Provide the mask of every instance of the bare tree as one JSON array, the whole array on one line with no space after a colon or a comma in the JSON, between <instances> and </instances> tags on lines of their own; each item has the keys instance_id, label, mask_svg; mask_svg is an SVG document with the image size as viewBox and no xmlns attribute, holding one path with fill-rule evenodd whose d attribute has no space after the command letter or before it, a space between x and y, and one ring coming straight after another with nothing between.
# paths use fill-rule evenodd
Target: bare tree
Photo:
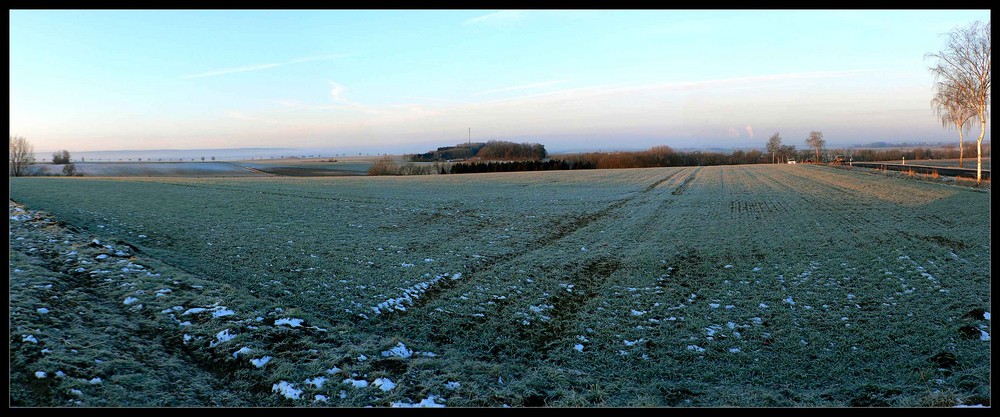
<instances>
[{"instance_id":1,"label":"bare tree","mask_svg":"<svg viewBox=\"0 0 1000 417\"><path fill-rule=\"evenodd\" d=\"M811 147L815 149L816 155L816 162L820 162L820 154L821 150L825 145L825 141L822 132L818 131L811 131L805 142Z\"/></svg>"},{"instance_id":2,"label":"bare tree","mask_svg":"<svg viewBox=\"0 0 1000 417\"><path fill-rule=\"evenodd\" d=\"M25 138L21 136L9 136L9 176L21 176L25 174L27 166L31 164L35 161L33 145Z\"/></svg>"},{"instance_id":3,"label":"bare tree","mask_svg":"<svg viewBox=\"0 0 1000 417\"><path fill-rule=\"evenodd\" d=\"M958 28L948 33L948 38L945 49L936 53L931 53L926 56L937 59L937 64L930 68L937 82L934 88L954 88L956 96L961 102L974 109L979 118L980 132L977 142L977 183L981 183L982 159L982 142L985 135L991 91L991 22L976 21L965 27Z\"/></svg>"},{"instance_id":4,"label":"bare tree","mask_svg":"<svg viewBox=\"0 0 1000 417\"><path fill-rule=\"evenodd\" d=\"M969 102L962 100L959 88L954 85L947 83L941 82L935 85L936 92L932 104L944 127L955 127L958 131L960 139L959 150L959 168L963 167L964 153L964 133L969 130L971 126L970 122L972 117L976 115L976 111L974 107L969 106Z\"/></svg>"},{"instance_id":5,"label":"bare tree","mask_svg":"<svg viewBox=\"0 0 1000 417\"><path fill-rule=\"evenodd\" d=\"M783 160L787 163L790 157L794 157L796 153L796 149L794 145L781 145L779 148L779 161Z\"/></svg>"},{"instance_id":6,"label":"bare tree","mask_svg":"<svg viewBox=\"0 0 1000 417\"><path fill-rule=\"evenodd\" d=\"M782 138L781 138L779 133L775 133L775 134L771 136L767 144L767 151L771 153L772 157L772 163L775 163L776 156L780 150Z\"/></svg>"}]
</instances>

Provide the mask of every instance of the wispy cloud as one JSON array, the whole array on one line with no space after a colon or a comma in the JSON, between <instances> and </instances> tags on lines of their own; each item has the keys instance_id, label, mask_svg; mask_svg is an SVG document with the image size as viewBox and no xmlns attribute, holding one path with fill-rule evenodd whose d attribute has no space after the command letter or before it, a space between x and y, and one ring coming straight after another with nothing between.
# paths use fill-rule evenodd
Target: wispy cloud
<instances>
[{"instance_id":1,"label":"wispy cloud","mask_svg":"<svg viewBox=\"0 0 1000 417\"><path fill-rule=\"evenodd\" d=\"M462 24L465 26L482 24L489 25L502 25L512 23L520 20L524 17L524 13L522 11L512 10L506 10L490 13L465 20Z\"/></svg>"},{"instance_id":2,"label":"wispy cloud","mask_svg":"<svg viewBox=\"0 0 1000 417\"><path fill-rule=\"evenodd\" d=\"M288 123L271 119L258 117L249 115L240 111L234 110L226 110L225 114L234 119L246 121L257 122L266 124L286 126L289 125Z\"/></svg>"},{"instance_id":3,"label":"wispy cloud","mask_svg":"<svg viewBox=\"0 0 1000 417\"><path fill-rule=\"evenodd\" d=\"M768 75L730 78L687 82L655 84L648 86L649 88L668 89L696 89L746 85L755 83L772 81L814 79L841 78L856 76L872 70L845 70L843 71L829 71L807 72Z\"/></svg>"},{"instance_id":4,"label":"wispy cloud","mask_svg":"<svg viewBox=\"0 0 1000 417\"><path fill-rule=\"evenodd\" d=\"M614 92L619 90L627 84L610 84L608 85L595 86L561 90L555 91L521 96L494 100L478 103L481 104L491 104L515 102L525 100L548 97L569 98L576 98L580 95L586 93L586 95L602 94Z\"/></svg>"},{"instance_id":5,"label":"wispy cloud","mask_svg":"<svg viewBox=\"0 0 1000 417\"><path fill-rule=\"evenodd\" d=\"M229 74L262 70L292 64L315 61L330 60L340 58L347 56L346 54L338 54L336 55L323 55L299 58L277 63L257 64L238 67L221 69L183 76L182 79L189 79L213 76Z\"/></svg>"},{"instance_id":6,"label":"wispy cloud","mask_svg":"<svg viewBox=\"0 0 1000 417\"><path fill-rule=\"evenodd\" d=\"M239 67L215 70L181 77L183 79L188 79L221 75L235 73L254 71L277 67L286 64L284 63L273 63L269 64L263 64L251 65Z\"/></svg>"},{"instance_id":7,"label":"wispy cloud","mask_svg":"<svg viewBox=\"0 0 1000 417\"><path fill-rule=\"evenodd\" d=\"M530 89L544 87L568 82L569 80L553 80L555 81L550 81L533 83L520 85L509 87L502 88L483 91L476 93L471 95L476 96L512 91Z\"/></svg>"},{"instance_id":8,"label":"wispy cloud","mask_svg":"<svg viewBox=\"0 0 1000 417\"><path fill-rule=\"evenodd\" d=\"M345 110L356 111L373 115L379 115L385 113L381 110L372 106L359 103L351 100L345 97L346 87L334 81L328 81L330 88L329 93L333 104L319 104L305 103L295 100L284 99L275 101L279 106L309 110L321 110L325 111L332 110Z\"/></svg>"}]
</instances>

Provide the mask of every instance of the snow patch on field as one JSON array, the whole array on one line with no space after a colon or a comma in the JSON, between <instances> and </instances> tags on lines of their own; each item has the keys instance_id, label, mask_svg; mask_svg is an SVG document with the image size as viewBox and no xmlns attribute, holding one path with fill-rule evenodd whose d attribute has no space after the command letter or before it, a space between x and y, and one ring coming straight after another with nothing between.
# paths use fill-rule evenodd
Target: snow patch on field
<instances>
[{"instance_id":1,"label":"snow patch on field","mask_svg":"<svg viewBox=\"0 0 1000 417\"><path fill-rule=\"evenodd\" d=\"M344 379L342 383L349 384L356 388L364 388L368 386L369 384L367 380L358 380L350 378L346 378L348 379Z\"/></svg>"},{"instance_id":2,"label":"snow patch on field","mask_svg":"<svg viewBox=\"0 0 1000 417\"><path fill-rule=\"evenodd\" d=\"M396 346L388 350L380 352L383 357L395 357L408 358L413 355L413 351L409 349L400 341Z\"/></svg>"},{"instance_id":3,"label":"snow patch on field","mask_svg":"<svg viewBox=\"0 0 1000 417\"><path fill-rule=\"evenodd\" d=\"M308 384L314 385L317 389L322 389L324 383L329 379L326 377L319 376L321 377L316 377L311 379L307 379L304 381L307 385Z\"/></svg>"},{"instance_id":4,"label":"snow patch on field","mask_svg":"<svg viewBox=\"0 0 1000 417\"><path fill-rule=\"evenodd\" d=\"M383 391L389 391L396 387L396 384L387 378L376 378L372 385L378 387Z\"/></svg>"},{"instance_id":5,"label":"snow patch on field","mask_svg":"<svg viewBox=\"0 0 1000 417\"><path fill-rule=\"evenodd\" d=\"M252 350L248 347L243 347L233 353L233 358L237 358L239 355L248 353Z\"/></svg>"},{"instance_id":6,"label":"snow patch on field","mask_svg":"<svg viewBox=\"0 0 1000 417\"><path fill-rule=\"evenodd\" d=\"M290 327L301 327L301 323L305 320L297 318L283 318L275 321L275 326L283 325L287 325Z\"/></svg>"},{"instance_id":7,"label":"snow patch on field","mask_svg":"<svg viewBox=\"0 0 1000 417\"><path fill-rule=\"evenodd\" d=\"M435 400L441 398L431 394L427 398L422 400L418 403L414 403L396 402L391 403L391 407L404 407L408 408L417 407L445 407L445 405L437 403Z\"/></svg>"},{"instance_id":8,"label":"snow patch on field","mask_svg":"<svg viewBox=\"0 0 1000 417\"><path fill-rule=\"evenodd\" d=\"M233 339L237 336L236 334L231 332L230 329L225 329L216 334L216 341L210 343L210 347L213 347L219 344L227 342Z\"/></svg>"},{"instance_id":9,"label":"snow patch on field","mask_svg":"<svg viewBox=\"0 0 1000 417\"><path fill-rule=\"evenodd\" d=\"M272 360L272 356L265 356L261 358L253 358L248 361L253 365L258 368L262 368L263 367Z\"/></svg>"},{"instance_id":10,"label":"snow patch on field","mask_svg":"<svg viewBox=\"0 0 1000 417\"><path fill-rule=\"evenodd\" d=\"M295 388L293 384L289 383L286 381L281 381L272 386L272 392L277 392L287 398L296 400L300 399L300 395L302 394L302 390Z\"/></svg>"},{"instance_id":11,"label":"snow patch on field","mask_svg":"<svg viewBox=\"0 0 1000 417\"><path fill-rule=\"evenodd\" d=\"M457 272L453 275L447 273L436 276L430 280L421 282L403 290L403 295L399 297L390 298L373 307L372 310L376 315L387 314L396 311L406 311L406 305L412 306L417 299L431 288L440 284L444 279L456 280L461 278L462 274ZM366 319L368 317L361 315Z\"/></svg>"},{"instance_id":12,"label":"snow patch on field","mask_svg":"<svg viewBox=\"0 0 1000 417\"><path fill-rule=\"evenodd\" d=\"M645 339L641 338L633 341L625 340L623 340L623 343L627 346L633 346L637 344L640 344L646 341Z\"/></svg>"}]
</instances>

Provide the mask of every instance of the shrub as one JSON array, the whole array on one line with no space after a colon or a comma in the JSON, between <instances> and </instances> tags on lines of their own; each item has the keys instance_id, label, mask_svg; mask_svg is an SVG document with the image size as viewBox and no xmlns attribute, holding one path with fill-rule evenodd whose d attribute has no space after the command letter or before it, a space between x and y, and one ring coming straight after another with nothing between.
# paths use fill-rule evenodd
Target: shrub
<instances>
[{"instance_id":1,"label":"shrub","mask_svg":"<svg viewBox=\"0 0 1000 417\"><path fill-rule=\"evenodd\" d=\"M372 165L368 170L368 175L398 175L399 169L395 161L389 156L383 156Z\"/></svg>"}]
</instances>

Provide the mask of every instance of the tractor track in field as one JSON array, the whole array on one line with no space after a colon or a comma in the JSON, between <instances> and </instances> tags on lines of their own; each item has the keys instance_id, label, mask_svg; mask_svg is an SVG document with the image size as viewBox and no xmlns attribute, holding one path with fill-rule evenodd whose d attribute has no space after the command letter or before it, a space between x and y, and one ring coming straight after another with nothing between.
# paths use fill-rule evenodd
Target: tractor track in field
<instances>
[{"instance_id":1,"label":"tractor track in field","mask_svg":"<svg viewBox=\"0 0 1000 417\"><path fill-rule=\"evenodd\" d=\"M690 175L687 176L681 184L672 191L672 195L682 195L686 190L689 186L690 182L696 178L697 174L702 168L698 167L693 170Z\"/></svg>"},{"instance_id":2,"label":"tractor track in field","mask_svg":"<svg viewBox=\"0 0 1000 417\"><path fill-rule=\"evenodd\" d=\"M496 310L489 316L507 318L498 322L485 317L463 316L452 316L454 326L442 327L432 324L428 327L426 336L430 342L445 345L472 338L477 334L500 334L499 341L492 343L480 353L483 360L499 355L526 355L546 358L575 331L579 315L588 303L600 297L610 277L627 266L612 255L599 255L581 262L575 261L558 266L555 270L560 271L564 281L574 286L572 291L558 291L542 302L552 306L549 320L535 322L533 326L522 326L521 321L510 314L507 302L495 302ZM560 223L550 234L529 244L523 250L487 259L466 268L461 281L449 281L420 297L406 314L413 313L412 307L423 307L447 293L467 288L475 282L474 277L499 265L517 260L553 246L565 238L587 227L604 220L632 204L656 205L652 211L642 210L643 221L630 228L636 236L644 235L647 227L672 205L675 188L686 186L694 179L700 168L676 170L645 187L639 192L611 203L595 212ZM662 189L663 184L670 184L674 187L664 189L657 197L651 198L653 190ZM406 326L389 319L386 324L394 328L399 324L401 333Z\"/></svg>"},{"instance_id":3,"label":"tractor track in field","mask_svg":"<svg viewBox=\"0 0 1000 417\"><path fill-rule=\"evenodd\" d=\"M614 212L643 196L647 195L659 186L670 180L682 172L686 172L688 176L681 185L687 184L694 177L698 169L690 170L680 170L673 172L645 187L638 193L615 201L595 212L576 217L556 224L551 232L541 238L530 243L518 251L491 257L465 267L462 281L442 280L440 284L423 293L420 298L413 301L412 307L417 308L422 307L441 296L449 290L461 286L466 282L470 282L469 277L473 277L478 273L489 270L500 264L513 261L534 252L546 249L568 236L595 223L607 218Z\"/></svg>"}]
</instances>

